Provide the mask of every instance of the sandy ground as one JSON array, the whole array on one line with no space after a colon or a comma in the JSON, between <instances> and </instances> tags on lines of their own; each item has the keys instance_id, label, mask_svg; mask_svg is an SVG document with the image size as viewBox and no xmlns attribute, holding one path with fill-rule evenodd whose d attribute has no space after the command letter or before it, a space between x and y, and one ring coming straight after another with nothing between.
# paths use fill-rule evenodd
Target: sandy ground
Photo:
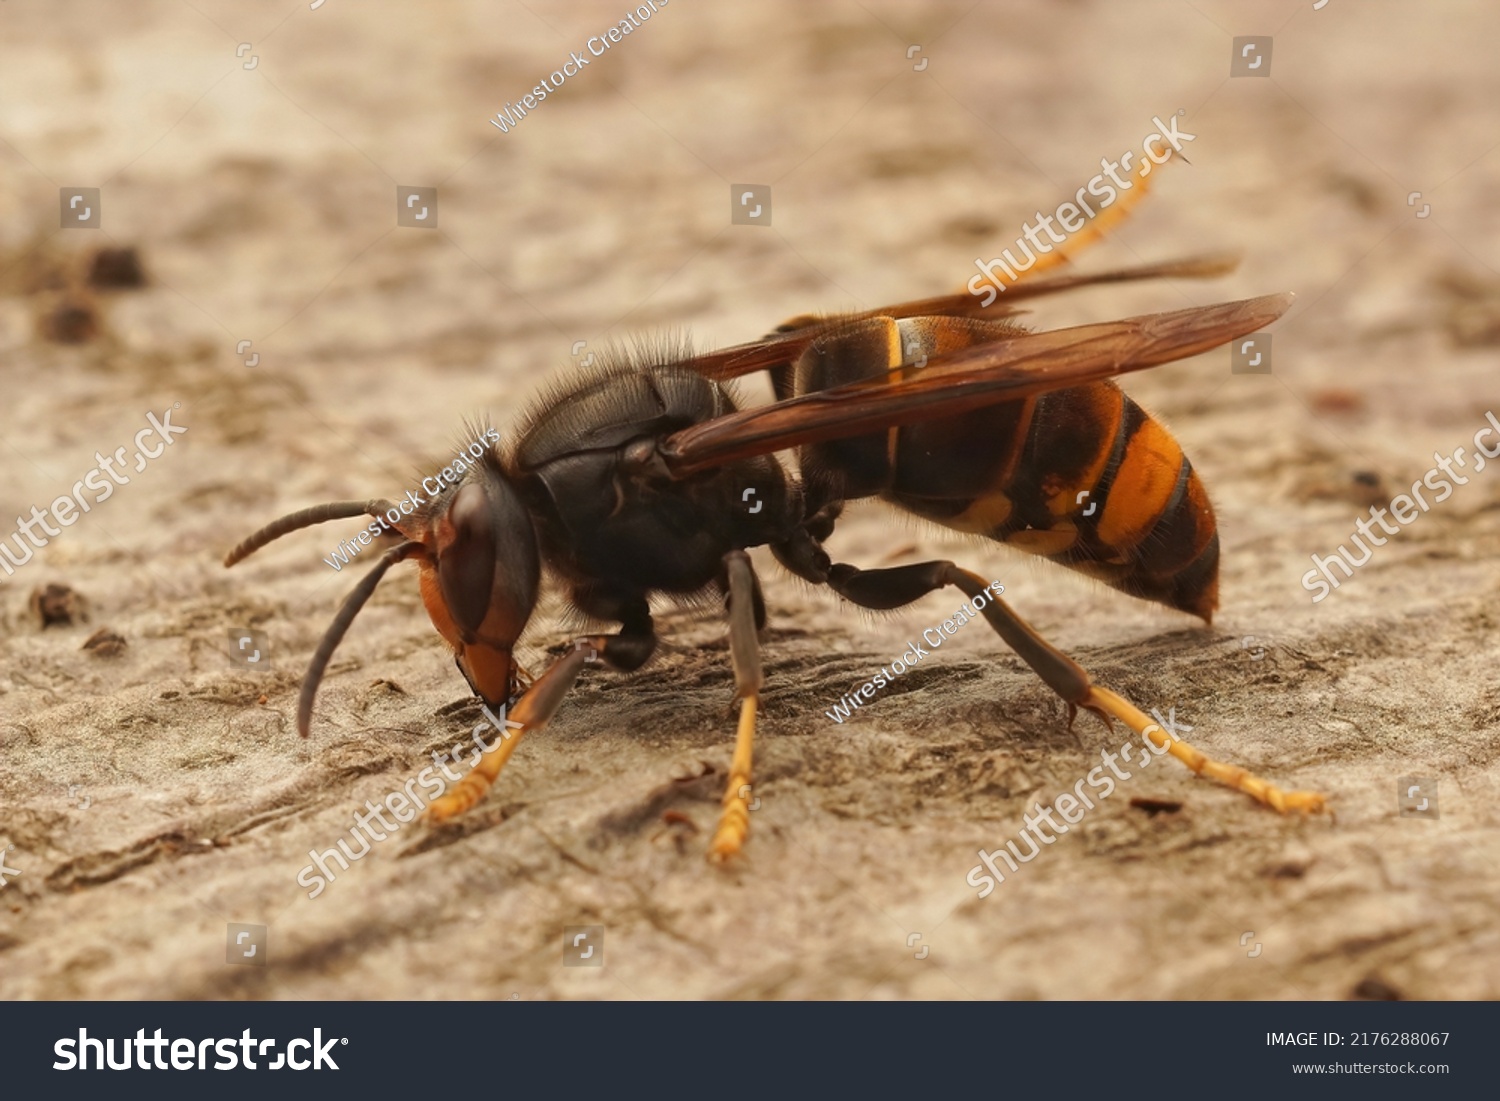
<instances>
[{"instance_id":1,"label":"sandy ground","mask_svg":"<svg viewBox=\"0 0 1500 1101\"><path fill-rule=\"evenodd\" d=\"M1500 402L1500 163L1493 3L1236 3L672 3L503 134L487 120L625 14L625 4L403 3L10 1L0 8L0 375L5 402L0 518L45 506L165 410L189 431L0 585L0 857L0 996L7 998L1492 998L1500 996L1496 631L1500 472L1476 473L1317 605L1299 583L1313 553L1330 554L1361 516L1469 441ZM635 334L676 327L705 347L753 338L792 313L874 306L956 288L1039 208L1051 209L1177 110L1195 140L1126 225L1078 259L1084 270L1227 247L1246 257L1229 279L1102 289L1044 301L1029 321L1045 328L1286 289L1300 298L1274 332L1274 373L1231 376L1226 349L1128 379L1126 389L1169 422L1212 491L1225 548L1222 609L1212 629L1007 551L859 506L831 542L837 557L875 565L949 555L1004 583L1013 605L1104 683L1193 727L1193 743L1288 786L1326 792L1334 818L1283 818L1164 759L1130 781L984 900L964 880L979 851L1016 837L1031 806L1075 785L1117 741L1065 709L992 635L971 627L843 726L823 711L957 605L940 593L893 617L868 617L796 582L756 551L772 611L752 836L743 861L719 871L703 861L734 736L725 632L714 616L666 611L658 659L630 678L589 669L553 728L522 745L488 801L451 829L406 825L310 900L298 872L479 719L403 568L381 588L335 657L306 743L294 734L295 697L308 656L352 581L319 561L355 523L300 533L227 572L223 551L266 519L320 500L400 494L462 443L464 416L491 415L502 432L544 374ZM145 287L89 288L86 265L98 247L138 249ZM101 187L102 229L59 231L59 187ZM439 188L437 230L396 227L393 197L405 185ZM1270 79L1228 78L1234 35L1274 35ZM729 225L730 184L773 185L772 227ZM602 925L604 967L563 967L564 929ZM1398 779L1435 778L1439 819L1398 816ZM229 922L268 927L257 967L225 964ZM72 621L40 627L31 594L49 583L71 588ZM265 633L268 671L231 664L228 635L245 627ZM552 611L534 620L525 656L534 667L569 636ZM1131 798L1181 803L1152 815Z\"/></svg>"}]
</instances>

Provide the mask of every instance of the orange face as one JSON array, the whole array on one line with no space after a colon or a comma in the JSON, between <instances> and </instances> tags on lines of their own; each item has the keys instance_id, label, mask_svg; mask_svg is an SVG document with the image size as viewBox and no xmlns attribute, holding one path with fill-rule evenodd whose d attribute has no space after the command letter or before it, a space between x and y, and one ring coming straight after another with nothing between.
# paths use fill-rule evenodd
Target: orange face
<instances>
[{"instance_id":1,"label":"orange face","mask_svg":"<svg viewBox=\"0 0 1500 1101\"><path fill-rule=\"evenodd\" d=\"M437 570L425 559L421 564L420 587L422 598L434 626L454 650L459 664L474 690L493 708L508 702L515 692L514 666L510 645L499 645L480 640L465 641L444 600Z\"/></svg>"},{"instance_id":2,"label":"orange face","mask_svg":"<svg viewBox=\"0 0 1500 1101\"><path fill-rule=\"evenodd\" d=\"M525 628L536 600L541 568L529 515L499 471L482 466L475 479L462 485L436 514L423 541L429 553L421 560L420 592L434 626L453 647L460 666L475 691L493 708L509 703L517 688L513 646Z\"/></svg>"}]
</instances>

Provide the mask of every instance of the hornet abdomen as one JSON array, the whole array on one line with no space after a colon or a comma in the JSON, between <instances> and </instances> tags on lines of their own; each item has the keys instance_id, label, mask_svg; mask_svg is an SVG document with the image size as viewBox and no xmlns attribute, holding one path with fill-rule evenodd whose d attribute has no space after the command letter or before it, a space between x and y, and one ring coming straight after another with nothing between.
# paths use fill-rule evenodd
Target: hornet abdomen
<instances>
[{"instance_id":1,"label":"hornet abdomen","mask_svg":"<svg viewBox=\"0 0 1500 1101\"><path fill-rule=\"evenodd\" d=\"M802 446L798 459L810 486L823 486L826 498L849 499L874 496L951 529L983 535L1097 578L1123 592L1209 619L1217 605L1219 546L1214 515L1202 482L1168 430L1111 382L1101 381L983 407L957 416L911 424L878 434ZM1007 324L941 317L875 318L856 322L811 346L796 363L789 387L799 395L897 372L909 376L921 370L928 358L1023 334Z\"/></svg>"}]
</instances>

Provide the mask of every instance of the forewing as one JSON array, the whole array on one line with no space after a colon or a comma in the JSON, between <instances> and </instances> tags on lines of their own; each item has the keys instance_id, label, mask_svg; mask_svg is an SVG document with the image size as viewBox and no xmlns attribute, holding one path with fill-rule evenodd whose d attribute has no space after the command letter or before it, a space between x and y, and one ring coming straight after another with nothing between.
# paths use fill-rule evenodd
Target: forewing
<instances>
[{"instance_id":1,"label":"forewing","mask_svg":"<svg viewBox=\"0 0 1500 1101\"><path fill-rule=\"evenodd\" d=\"M742 458L825 440L856 436L917 421L955 415L979 407L1100 380L1194 355L1261 328L1283 314L1295 297L1289 293L1014 337L933 359L912 377L900 378L909 368L880 379L829 389L708 421L680 431L663 440L662 455L675 478Z\"/></svg>"},{"instance_id":2,"label":"forewing","mask_svg":"<svg viewBox=\"0 0 1500 1101\"><path fill-rule=\"evenodd\" d=\"M1093 273L1068 272L1012 284L986 308L982 298L967 290L894 304L859 313L825 317L805 315L786 322L779 331L759 340L712 351L686 361L684 365L707 377L722 380L793 363L807 346L836 327L874 317L906 318L924 316L964 317L979 320L1001 320L1023 312L1010 304L1026 299L1088 286L1165 278L1210 278L1225 274L1236 268L1239 258L1230 254L1214 254Z\"/></svg>"}]
</instances>

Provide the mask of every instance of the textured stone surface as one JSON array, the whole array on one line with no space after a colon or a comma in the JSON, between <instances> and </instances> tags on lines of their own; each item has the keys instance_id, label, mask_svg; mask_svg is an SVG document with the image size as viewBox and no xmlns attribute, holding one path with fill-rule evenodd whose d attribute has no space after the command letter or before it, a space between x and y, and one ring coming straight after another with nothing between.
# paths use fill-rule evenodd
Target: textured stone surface
<instances>
[{"instance_id":1,"label":"textured stone surface","mask_svg":"<svg viewBox=\"0 0 1500 1101\"><path fill-rule=\"evenodd\" d=\"M487 120L623 14L626 5L396 4L162 3L4 6L0 28L0 379L6 401L0 518L45 505L173 402L190 432L0 585L0 845L19 874L0 891L0 996L9 998L634 997L1341 998L1380 988L1423 999L1500 997L1496 645L1500 473L1487 469L1415 522L1316 606L1298 580L1355 522L1469 440L1500 401L1495 346L1500 299L1493 4L1303 4L671 4L503 134ZM1225 553L1221 612L1211 629L1000 549L860 506L831 544L841 559L879 565L948 555L1005 584L1012 604L1108 686L1191 725L1195 744L1285 785L1328 792L1337 819L1286 820L1162 760L983 901L964 882L977 853L1015 837L1034 802L1073 787L1114 743L1093 720L1067 728L1063 706L992 636L970 627L843 726L823 712L957 603L940 593L895 616L867 617L795 582L757 551L772 613L752 837L744 861L725 873L702 860L734 738L725 632L711 614L666 612L660 657L633 678L591 670L551 730L522 744L487 803L441 834L406 826L310 900L298 871L479 719L402 567L368 605L331 665L307 743L295 737L295 699L305 661L352 581L320 561L355 523L297 534L226 573L223 551L268 518L317 501L401 494L465 441L462 418L488 413L503 432L543 375L616 341L675 327L703 346L746 340L803 311L859 308L953 289L1020 233L1178 108L1195 140L1126 225L1078 258L1085 270L1227 247L1246 256L1229 279L1103 289L1038 303L1030 322L1046 328L1288 289L1300 300L1275 329L1274 374L1231 376L1226 349L1129 379L1126 389L1171 424L1216 501ZM98 300L100 335L78 345L35 335L50 300L84 292ZM86 597L96 623L36 628L26 594L53 581ZM83 291L91 248L135 247L147 285ZM103 231L57 231L57 187L102 187ZM1228 79L1233 36L1275 35L1270 79ZM268 967L225 966L228 922L269 926ZM396 186L438 187L438 229L395 228ZM1395 785L1405 775L1439 779L1441 819L1398 818ZM730 226L730 184L772 185L772 227ZM562 967L564 927L605 926L605 967ZM265 632L269 673L230 665L225 637L236 626ZM537 618L525 658L534 669L569 632L552 608ZM101 622L130 641L109 663L80 648ZM1183 803L1153 816L1129 798Z\"/></svg>"}]
</instances>

